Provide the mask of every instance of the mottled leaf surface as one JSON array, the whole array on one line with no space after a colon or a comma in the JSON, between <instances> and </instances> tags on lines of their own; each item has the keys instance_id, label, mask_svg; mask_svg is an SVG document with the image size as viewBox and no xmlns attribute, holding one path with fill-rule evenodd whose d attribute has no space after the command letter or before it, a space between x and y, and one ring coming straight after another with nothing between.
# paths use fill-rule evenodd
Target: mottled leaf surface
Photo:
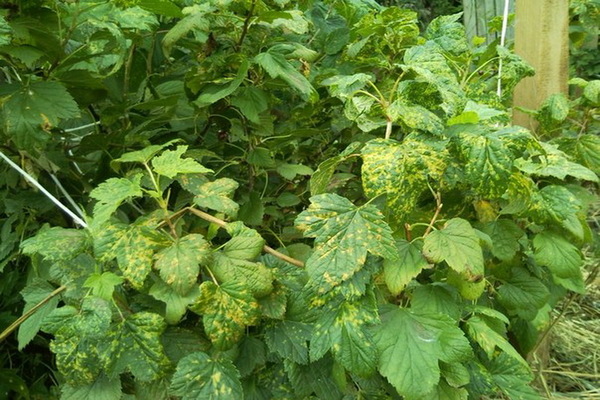
<instances>
[{"instance_id":1,"label":"mottled leaf surface","mask_svg":"<svg viewBox=\"0 0 600 400\"><path fill-rule=\"evenodd\" d=\"M183 154L187 151L188 145L180 145L174 150L167 150L157 157L153 158L151 162L155 172L161 175L169 178L173 178L178 174L195 173L199 173L203 174L213 172L213 171L203 166L192 158L182 158Z\"/></svg>"},{"instance_id":2,"label":"mottled leaf surface","mask_svg":"<svg viewBox=\"0 0 600 400\"><path fill-rule=\"evenodd\" d=\"M201 352L195 352L180 360L172 380L170 388L171 393L182 398L182 400L215 399L213 400L235 400L244 399L243 391L238 370L235 367L229 360L225 359L215 360L205 353Z\"/></svg>"},{"instance_id":3,"label":"mottled leaf surface","mask_svg":"<svg viewBox=\"0 0 600 400\"><path fill-rule=\"evenodd\" d=\"M207 262L210 255L210 246L201 234L189 234L176 240L171 246L164 249L157 253L156 258L155 266L159 271L161 278L176 291L179 295L186 295L196 284L199 271L199 266Z\"/></svg>"},{"instance_id":4,"label":"mottled leaf surface","mask_svg":"<svg viewBox=\"0 0 600 400\"><path fill-rule=\"evenodd\" d=\"M34 236L23 241L21 244L22 252L29 255L40 254L45 258L52 261L65 260L73 258L88 248L90 244L88 232L83 230L71 229L67 229L60 227L54 227L46 229L42 229Z\"/></svg>"},{"instance_id":5,"label":"mottled leaf surface","mask_svg":"<svg viewBox=\"0 0 600 400\"><path fill-rule=\"evenodd\" d=\"M130 198L142 196L142 190L140 184L142 178L142 174L136 174L131 179L123 178L111 178L100 184L90 193L90 196L98 201L94 207L94 226L98 226L106 222L122 203Z\"/></svg>"},{"instance_id":6,"label":"mottled leaf surface","mask_svg":"<svg viewBox=\"0 0 600 400\"><path fill-rule=\"evenodd\" d=\"M239 184L234 180L227 178L222 178L214 181L205 183L195 192L194 203L199 206L222 212L232 217L236 217L239 207L239 205L231 199Z\"/></svg>"},{"instance_id":7,"label":"mottled leaf surface","mask_svg":"<svg viewBox=\"0 0 600 400\"><path fill-rule=\"evenodd\" d=\"M315 237L315 250L306 263L306 267L308 274L320 291L325 292L351 278L364 264L368 253L386 258L393 259L397 257L395 243L391 235L391 229L383 219L383 215L375 206L368 204L358 207L354 206L349 200L334 194L323 194L311 197L311 206L297 217L296 222L297 227L308 237Z\"/></svg>"},{"instance_id":8,"label":"mottled leaf surface","mask_svg":"<svg viewBox=\"0 0 600 400\"><path fill-rule=\"evenodd\" d=\"M222 349L228 349L241 339L247 326L256 323L259 313L259 305L246 288L238 283L228 282L218 285L210 281L205 281L200 286L200 297L191 308L194 312L202 315L205 332L215 347Z\"/></svg>"}]
</instances>

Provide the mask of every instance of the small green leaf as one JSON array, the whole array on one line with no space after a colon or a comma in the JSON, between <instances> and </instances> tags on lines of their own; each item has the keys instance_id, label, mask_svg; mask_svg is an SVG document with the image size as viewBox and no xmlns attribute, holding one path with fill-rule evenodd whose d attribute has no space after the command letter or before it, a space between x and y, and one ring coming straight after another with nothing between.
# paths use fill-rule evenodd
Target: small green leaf
<instances>
[{"instance_id":1,"label":"small green leaf","mask_svg":"<svg viewBox=\"0 0 600 400\"><path fill-rule=\"evenodd\" d=\"M109 220L111 216L124 201L134 197L141 197L142 193L141 184L142 174L137 174L130 179L122 178L110 178L96 187L89 195L98 201L94 207L94 215L93 226L99 226Z\"/></svg>"},{"instance_id":2,"label":"small green leaf","mask_svg":"<svg viewBox=\"0 0 600 400\"><path fill-rule=\"evenodd\" d=\"M479 243L479 238L467 220L459 218L453 218L446 223L443 229L433 231L425 237L423 252L427 258L436 263L444 261L455 271L473 276L478 275L482 275L484 271L483 256L481 247Z\"/></svg>"},{"instance_id":3,"label":"small green leaf","mask_svg":"<svg viewBox=\"0 0 600 400\"><path fill-rule=\"evenodd\" d=\"M583 96L588 100L595 105L600 104L600 80L594 80L588 82L585 86L583 92Z\"/></svg>"},{"instance_id":4,"label":"small green leaf","mask_svg":"<svg viewBox=\"0 0 600 400\"><path fill-rule=\"evenodd\" d=\"M235 77L225 84L221 83L218 84L214 83L209 84L202 88L202 91L198 98L193 103L199 107L204 107L212 104L223 98L232 94L240 85L247 76L249 65L248 61L244 59L241 63L238 71Z\"/></svg>"},{"instance_id":5,"label":"small green leaf","mask_svg":"<svg viewBox=\"0 0 600 400\"><path fill-rule=\"evenodd\" d=\"M478 343L490 358L492 359L496 352L497 347L507 354L527 366L527 362L523 358L508 340L506 336L506 330L503 322L484 315L475 315L468 319L466 323L466 330L471 338Z\"/></svg>"},{"instance_id":6,"label":"small green leaf","mask_svg":"<svg viewBox=\"0 0 600 400\"><path fill-rule=\"evenodd\" d=\"M212 182L208 182L201 185L198 189L199 190L192 192L197 195L194 198L194 203L199 206L222 212L232 217L236 217L239 207L239 205L231 199L239 184L234 180L227 178L221 178Z\"/></svg>"},{"instance_id":7,"label":"small green leaf","mask_svg":"<svg viewBox=\"0 0 600 400\"><path fill-rule=\"evenodd\" d=\"M385 282L388 288L393 295L398 295L410 281L414 278L425 268L429 266L429 264L422 254L419 246L405 240L397 240L396 244L398 251L400 257L396 260L384 260L384 276Z\"/></svg>"},{"instance_id":8,"label":"small green leaf","mask_svg":"<svg viewBox=\"0 0 600 400\"><path fill-rule=\"evenodd\" d=\"M289 180L293 180L297 175L311 175L315 172L310 167L300 164L295 164L283 163L278 165L277 171L280 175Z\"/></svg>"},{"instance_id":9,"label":"small green leaf","mask_svg":"<svg viewBox=\"0 0 600 400\"><path fill-rule=\"evenodd\" d=\"M42 228L36 235L23 241L21 244L22 252L29 255L40 254L45 258L52 261L67 260L71 259L83 252L90 246L89 233L83 230L69 229L58 227L46 228Z\"/></svg>"},{"instance_id":10,"label":"small green leaf","mask_svg":"<svg viewBox=\"0 0 600 400\"><path fill-rule=\"evenodd\" d=\"M176 240L174 244L160 251L156 256L155 268L159 269L160 277L180 295L184 296L196 285L199 272L199 265L206 263L210 255L210 246L201 234L190 234Z\"/></svg>"},{"instance_id":11,"label":"small green leaf","mask_svg":"<svg viewBox=\"0 0 600 400\"><path fill-rule=\"evenodd\" d=\"M85 287L91 288L94 296L107 300L113 299L112 298L115 287L119 285L124 282L124 278L116 275L112 272L106 271L101 274L99 273L95 273L89 276L86 280L83 285Z\"/></svg>"},{"instance_id":12,"label":"small green leaf","mask_svg":"<svg viewBox=\"0 0 600 400\"><path fill-rule=\"evenodd\" d=\"M254 87L241 87L231 99L231 104L239 109L246 118L255 124L261 124L260 114L266 111L269 106L269 99L267 95L264 91Z\"/></svg>"},{"instance_id":13,"label":"small green leaf","mask_svg":"<svg viewBox=\"0 0 600 400\"><path fill-rule=\"evenodd\" d=\"M166 150L160 155L152 159L152 165L156 173L173 179L177 174L196 173L204 174L214 172L211 170L206 168L191 158L182 158L182 155L187 151L188 145L182 145L173 150Z\"/></svg>"},{"instance_id":14,"label":"small green leaf","mask_svg":"<svg viewBox=\"0 0 600 400\"><path fill-rule=\"evenodd\" d=\"M256 323L258 316L258 303L243 286L235 282L227 282L218 286L210 281L205 281L200 286L200 297L190 309L195 312L202 315L205 332L215 347L225 350L231 347L241 339L247 326Z\"/></svg>"},{"instance_id":15,"label":"small green leaf","mask_svg":"<svg viewBox=\"0 0 600 400\"><path fill-rule=\"evenodd\" d=\"M118 378L109 379L106 375L102 374L95 379L90 383L80 386L79 385L75 386L67 384L65 385L61 385L61 399L68 400L86 400L90 399L99 400L120 400L123 395L121 387L121 380Z\"/></svg>"},{"instance_id":16,"label":"small green leaf","mask_svg":"<svg viewBox=\"0 0 600 400\"><path fill-rule=\"evenodd\" d=\"M397 259L397 251L390 227L385 222L381 213L375 206L368 204L358 207L354 206L349 200L334 194L323 194L311 197L311 206L297 217L295 222L298 228L308 237L315 237L315 250L306 262L306 268L309 275L321 292L325 292L349 279L362 268L368 253L390 259Z\"/></svg>"},{"instance_id":17,"label":"small green leaf","mask_svg":"<svg viewBox=\"0 0 600 400\"><path fill-rule=\"evenodd\" d=\"M508 398L522 400L542 400L543 398L529 384L533 378L530 370L527 366L505 353L502 353L491 360L488 367L489 372L494 382Z\"/></svg>"},{"instance_id":18,"label":"small green leaf","mask_svg":"<svg viewBox=\"0 0 600 400\"><path fill-rule=\"evenodd\" d=\"M490 236L493 245L492 250L492 254L500 260L507 261L513 259L520 247L518 240L519 241L525 233L523 231L516 223L508 219L500 219L486 223L479 227L481 231Z\"/></svg>"},{"instance_id":19,"label":"small green leaf","mask_svg":"<svg viewBox=\"0 0 600 400\"><path fill-rule=\"evenodd\" d=\"M260 167L268 168L272 168L276 165L274 160L269 149L262 147L255 147L248 153L247 158L247 162L253 165Z\"/></svg>"},{"instance_id":20,"label":"small green leaf","mask_svg":"<svg viewBox=\"0 0 600 400\"><path fill-rule=\"evenodd\" d=\"M327 188L336 169L339 164L349 159L357 156L356 151L360 148L362 144L357 142L353 142L340 155L334 157L324 161L319 165L317 170L312 174L310 181L310 191L313 196L327 192Z\"/></svg>"},{"instance_id":21,"label":"small green leaf","mask_svg":"<svg viewBox=\"0 0 600 400\"><path fill-rule=\"evenodd\" d=\"M581 294L585 293L585 286L582 273L583 261L581 253L577 247L561 236L552 232L541 232L536 234L533 240L534 251L534 259L539 264L548 267L552 275L554 282L568 289Z\"/></svg>"},{"instance_id":22,"label":"small green leaf","mask_svg":"<svg viewBox=\"0 0 600 400\"><path fill-rule=\"evenodd\" d=\"M563 93L556 93L547 98L541 105L536 118L544 128L549 129L556 127L559 123L564 121L567 117L569 113L569 100Z\"/></svg>"},{"instance_id":23,"label":"small green leaf","mask_svg":"<svg viewBox=\"0 0 600 400\"><path fill-rule=\"evenodd\" d=\"M212 5L208 3L187 7L184 11L185 17L181 19L167 32L162 41L163 52L168 56L177 41L189 34L192 31L197 42L203 43L207 40L210 29L209 19L204 15L212 11Z\"/></svg>"},{"instance_id":24,"label":"small green leaf","mask_svg":"<svg viewBox=\"0 0 600 400\"><path fill-rule=\"evenodd\" d=\"M598 182L598 176L592 171L582 165L570 161L567 155L550 144L542 143L544 153L530 158L526 160L521 158L515 161L515 166L522 171L529 175L548 177L555 177L564 181L567 176L571 176L577 179L593 182Z\"/></svg>"},{"instance_id":25,"label":"small green leaf","mask_svg":"<svg viewBox=\"0 0 600 400\"><path fill-rule=\"evenodd\" d=\"M244 398L239 372L230 361L225 359L213 360L206 353L200 352L195 352L180 360L171 382L170 390L173 395L181 396L182 400L215 399L213 400L238 400Z\"/></svg>"}]
</instances>

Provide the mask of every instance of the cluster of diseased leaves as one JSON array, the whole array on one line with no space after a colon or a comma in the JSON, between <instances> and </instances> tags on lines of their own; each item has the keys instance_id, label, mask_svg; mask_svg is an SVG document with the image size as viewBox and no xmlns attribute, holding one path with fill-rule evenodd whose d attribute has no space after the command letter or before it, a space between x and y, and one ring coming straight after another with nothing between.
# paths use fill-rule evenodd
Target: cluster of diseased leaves
<instances>
[{"instance_id":1,"label":"cluster of diseased leaves","mask_svg":"<svg viewBox=\"0 0 600 400\"><path fill-rule=\"evenodd\" d=\"M346 398L463 399L502 394L515 399L536 399L524 358L548 324L551 308L566 291L583 292L581 247L591 239L584 215L591 197L582 182L597 182L596 136L578 134L545 144L524 128L509 126L503 99L495 97L494 65L502 58L504 95L532 69L504 47L476 48L466 40L458 15L437 18L421 36L415 12L363 2L207 1L202 3L140 0L123 2L58 2L32 10L35 28L21 15L9 15L0 21L8 36L0 52L14 70L28 71L0 92L5 138L21 149L37 171L58 172L88 183L72 183L89 214L87 230L45 227L20 246L32 258L31 281L22 293L28 309L51 296L19 329L19 347L24 348L40 330L50 334L62 395L70 399L168 398L199 399ZM538 114L544 128L567 119L560 99L553 98ZM284 248L303 269L273 255L263 255L266 239ZM589 108L598 107L598 84L579 81ZM52 51L40 53L41 33L51 37ZM64 291L58 301L56 285Z\"/></svg>"}]
</instances>

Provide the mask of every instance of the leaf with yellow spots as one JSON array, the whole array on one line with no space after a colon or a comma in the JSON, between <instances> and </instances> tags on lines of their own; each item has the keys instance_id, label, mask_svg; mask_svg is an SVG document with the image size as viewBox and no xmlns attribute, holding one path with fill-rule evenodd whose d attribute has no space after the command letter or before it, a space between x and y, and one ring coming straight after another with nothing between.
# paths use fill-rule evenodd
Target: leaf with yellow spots
<instances>
[{"instance_id":1,"label":"leaf with yellow spots","mask_svg":"<svg viewBox=\"0 0 600 400\"><path fill-rule=\"evenodd\" d=\"M455 271L473 276L484 274L484 265L482 249L479 241L479 237L468 221L460 218L453 218L446 223L442 229L433 231L425 237L423 251L426 258L436 263L444 261Z\"/></svg>"},{"instance_id":2,"label":"leaf with yellow spots","mask_svg":"<svg viewBox=\"0 0 600 400\"><path fill-rule=\"evenodd\" d=\"M193 311L202 315L204 330L215 347L225 350L237 343L243 336L246 326L255 324L259 316L259 305L246 288L238 282L228 282L218 285L210 281L205 281L200 286L200 296L196 303L189 308Z\"/></svg>"},{"instance_id":3,"label":"leaf with yellow spots","mask_svg":"<svg viewBox=\"0 0 600 400\"><path fill-rule=\"evenodd\" d=\"M317 287L320 293L325 293L350 278L363 267L368 253L390 259L397 258L397 252L391 229L385 221L380 211L372 203L357 207L347 199L335 194L322 194L311 197L311 205L297 217L295 222L297 227L304 232L304 237L315 237L315 249L306 262L306 269L313 286Z\"/></svg>"},{"instance_id":4,"label":"leaf with yellow spots","mask_svg":"<svg viewBox=\"0 0 600 400\"><path fill-rule=\"evenodd\" d=\"M310 325L303 322L288 320L282 320L268 326L265 331L265 341L270 351L277 354L285 360L289 360L299 364L307 364L309 361L308 342L311 335L311 330Z\"/></svg>"},{"instance_id":5,"label":"leaf with yellow spots","mask_svg":"<svg viewBox=\"0 0 600 400\"><path fill-rule=\"evenodd\" d=\"M90 197L98 200L93 211L94 218L92 222L93 227L99 226L108 221L111 216L124 201L131 198L142 196L142 190L141 185L142 174L135 174L131 179L123 178L111 178L100 184L90 193Z\"/></svg>"},{"instance_id":6,"label":"leaf with yellow spots","mask_svg":"<svg viewBox=\"0 0 600 400\"><path fill-rule=\"evenodd\" d=\"M111 225L107 228L110 234L107 238L101 234L97 235L103 243L95 243L96 247L105 254L105 258L111 259L116 256L119 268L122 272L124 277L136 288L141 288L153 265L155 251L165 245L165 237L154 229L153 226L147 226L140 223L135 223L131 225Z\"/></svg>"},{"instance_id":7,"label":"leaf with yellow spots","mask_svg":"<svg viewBox=\"0 0 600 400\"><path fill-rule=\"evenodd\" d=\"M175 243L157 253L155 266L159 271L161 278L169 285L180 295L184 296L196 285L199 272L199 266L207 262L210 256L210 246L201 234L191 234L177 239Z\"/></svg>"},{"instance_id":8,"label":"leaf with yellow spots","mask_svg":"<svg viewBox=\"0 0 600 400\"><path fill-rule=\"evenodd\" d=\"M245 398L240 380L240 374L233 364L228 359L223 359L213 360L210 356L203 352L195 352L180 360L171 382L170 391L174 396L181 396L181 400L195 400L202 399L225 400L239 400Z\"/></svg>"},{"instance_id":9,"label":"leaf with yellow spots","mask_svg":"<svg viewBox=\"0 0 600 400\"><path fill-rule=\"evenodd\" d=\"M532 196L532 204L530 205L529 214L534 221L541 224L555 224L561 226L567 230L578 239L583 239L585 234L585 220L581 202L573 193L563 186L553 185L549 185L544 187Z\"/></svg>"},{"instance_id":10,"label":"leaf with yellow spots","mask_svg":"<svg viewBox=\"0 0 600 400\"><path fill-rule=\"evenodd\" d=\"M382 195L386 195L386 203L390 212L399 223L406 215L414 210L420 197L425 191L429 191L428 180L440 180L447 166L448 153L443 144L428 143L417 136L405 138L402 143L389 139L375 139L368 142L362 150L363 165L362 169L363 187L367 196L373 198Z\"/></svg>"},{"instance_id":11,"label":"leaf with yellow spots","mask_svg":"<svg viewBox=\"0 0 600 400\"><path fill-rule=\"evenodd\" d=\"M497 130L492 128L479 125L459 125L448 131L458 150L460 162L464 165L466 179L474 190L482 197L490 199L498 199L507 191L510 182L514 161L521 156L526 150L539 149L539 144L528 130L520 127L510 127Z\"/></svg>"},{"instance_id":12,"label":"leaf with yellow spots","mask_svg":"<svg viewBox=\"0 0 600 400\"><path fill-rule=\"evenodd\" d=\"M90 246L89 234L86 230L72 229L67 229L60 227L47 228L46 226L41 228L36 235L23 241L21 245L23 253L31 255L37 253L41 254L44 258L52 261L65 260L71 259L83 252Z\"/></svg>"},{"instance_id":13,"label":"leaf with yellow spots","mask_svg":"<svg viewBox=\"0 0 600 400\"><path fill-rule=\"evenodd\" d=\"M194 202L197 206L208 208L220 212L222 212L229 216L234 217L236 216L239 208L239 205L231 199L232 196L239 184L234 180L227 178L222 178L211 182L207 182L201 185L195 193Z\"/></svg>"},{"instance_id":14,"label":"leaf with yellow spots","mask_svg":"<svg viewBox=\"0 0 600 400\"><path fill-rule=\"evenodd\" d=\"M389 307L389 311L382 315L383 323L376 328L375 341L380 353L378 365L379 372L395 387L399 394L408 398L419 398L429 393L439 382L441 376L439 362L454 363L465 361L473 356L471 346L456 322L446 315L440 314L417 314L405 309L394 307Z\"/></svg>"},{"instance_id":15,"label":"leaf with yellow spots","mask_svg":"<svg viewBox=\"0 0 600 400\"><path fill-rule=\"evenodd\" d=\"M158 314L147 312L141 312L131 315L122 321L112 326L107 335L110 339L110 344L107 349L107 357L110 361L108 365L109 376L115 377L124 372L130 372L138 381L149 382L157 379L165 374L169 366L169 362L164 352L160 337L166 327L164 319Z\"/></svg>"},{"instance_id":16,"label":"leaf with yellow spots","mask_svg":"<svg viewBox=\"0 0 600 400\"><path fill-rule=\"evenodd\" d=\"M313 361L322 358L328 350L331 350L336 360L349 371L361 376L368 376L374 372L377 364L378 354L371 335L365 328L369 325L378 321L376 304L368 304L365 300L354 302L345 301L339 302L330 302L326 304L313 328L310 350L310 356Z\"/></svg>"}]
</instances>

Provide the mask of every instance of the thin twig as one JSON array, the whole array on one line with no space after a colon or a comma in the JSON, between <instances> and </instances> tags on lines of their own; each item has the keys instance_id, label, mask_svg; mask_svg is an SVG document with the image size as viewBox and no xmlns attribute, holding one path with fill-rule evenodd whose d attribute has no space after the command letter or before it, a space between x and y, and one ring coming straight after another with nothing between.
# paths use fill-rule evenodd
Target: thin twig
<instances>
[{"instance_id":1,"label":"thin twig","mask_svg":"<svg viewBox=\"0 0 600 400\"><path fill-rule=\"evenodd\" d=\"M64 285L56 289L45 298L28 310L0 334L0 343L4 340L15 330L30 317L40 308L53 298L68 288Z\"/></svg>"},{"instance_id":2,"label":"thin twig","mask_svg":"<svg viewBox=\"0 0 600 400\"><path fill-rule=\"evenodd\" d=\"M263 251L272 255L282 260L298 267L303 268L305 264L301 261L288 256L274 249L267 245L264 244ZM228 223L220 219L200 210L190 207L186 208L193 214L207 221L215 224L223 228L227 227Z\"/></svg>"},{"instance_id":3,"label":"thin twig","mask_svg":"<svg viewBox=\"0 0 600 400\"><path fill-rule=\"evenodd\" d=\"M436 209L434 214L423 236L427 236L430 233L434 226L435 221L436 222L443 205L441 202L441 195L438 191L437 193L434 193L434 194L436 201Z\"/></svg>"},{"instance_id":4,"label":"thin twig","mask_svg":"<svg viewBox=\"0 0 600 400\"><path fill-rule=\"evenodd\" d=\"M248 13L243 25L241 34L238 42L236 45L236 49L238 50L240 49L247 34L254 12L254 11L256 4L256 0L252 0L251 6Z\"/></svg>"}]
</instances>

